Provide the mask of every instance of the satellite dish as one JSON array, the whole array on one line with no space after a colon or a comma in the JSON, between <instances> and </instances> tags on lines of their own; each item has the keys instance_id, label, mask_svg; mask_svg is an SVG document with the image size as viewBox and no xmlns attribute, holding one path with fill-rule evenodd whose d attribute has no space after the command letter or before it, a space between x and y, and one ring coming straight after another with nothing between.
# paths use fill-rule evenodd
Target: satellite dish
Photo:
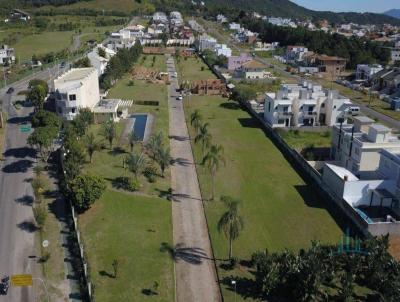
<instances>
[{"instance_id":1,"label":"satellite dish","mask_svg":"<svg viewBox=\"0 0 400 302\"><path fill-rule=\"evenodd\" d=\"M47 240L45 240L42 242L42 246L45 248L49 246L49 241Z\"/></svg>"}]
</instances>

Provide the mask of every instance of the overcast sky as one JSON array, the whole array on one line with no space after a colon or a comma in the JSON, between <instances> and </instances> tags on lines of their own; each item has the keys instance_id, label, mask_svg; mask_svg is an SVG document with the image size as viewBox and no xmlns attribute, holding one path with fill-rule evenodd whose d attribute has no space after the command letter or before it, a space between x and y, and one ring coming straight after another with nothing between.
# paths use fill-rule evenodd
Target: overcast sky
<instances>
[{"instance_id":1,"label":"overcast sky","mask_svg":"<svg viewBox=\"0 0 400 302\"><path fill-rule=\"evenodd\" d=\"M291 0L291 1L303 6L311 9L316 10L342 11L372 12L381 13L390 9L395 8L400 9L400 0Z\"/></svg>"}]
</instances>

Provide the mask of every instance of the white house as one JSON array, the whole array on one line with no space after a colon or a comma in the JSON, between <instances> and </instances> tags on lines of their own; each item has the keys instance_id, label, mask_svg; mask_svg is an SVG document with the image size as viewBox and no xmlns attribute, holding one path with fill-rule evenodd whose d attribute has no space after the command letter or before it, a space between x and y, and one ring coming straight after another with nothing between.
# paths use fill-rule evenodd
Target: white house
<instances>
[{"instance_id":1,"label":"white house","mask_svg":"<svg viewBox=\"0 0 400 302\"><path fill-rule=\"evenodd\" d=\"M303 59L306 53L308 53L308 48L303 46L288 46L286 52L285 58L289 63L292 62L299 62L303 61Z\"/></svg>"},{"instance_id":2,"label":"white house","mask_svg":"<svg viewBox=\"0 0 400 302\"><path fill-rule=\"evenodd\" d=\"M373 75L382 70L383 70L383 67L381 65L377 64L368 65L366 64L358 64L356 70L356 79L359 80L364 80L369 81Z\"/></svg>"},{"instance_id":3,"label":"white house","mask_svg":"<svg viewBox=\"0 0 400 302\"><path fill-rule=\"evenodd\" d=\"M73 120L80 108L88 108L93 109L100 100L99 85L97 69L93 67L88 68L81 68L71 69L54 80L54 93L56 100L56 112L66 120Z\"/></svg>"},{"instance_id":4,"label":"white house","mask_svg":"<svg viewBox=\"0 0 400 302\"><path fill-rule=\"evenodd\" d=\"M216 17L217 22L222 23L227 23L228 21L228 20L224 15L220 14Z\"/></svg>"},{"instance_id":5,"label":"white house","mask_svg":"<svg viewBox=\"0 0 400 302\"><path fill-rule=\"evenodd\" d=\"M99 44L99 45L92 50L87 56L89 59L92 66L96 68L99 76L100 76L104 73L107 66L110 58L116 54L116 52ZM100 56L99 53L99 49L103 49L105 53L105 57Z\"/></svg>"},{"instance_id":6,"label":"white house","mask_svg":"<svg viewBox=\"0 0 400 302\"><path fill-rule=\"evenodd\" d=\"M354 123L351 125L335 125L333 128L331 153L333 158L340 163L341 166L349 170L354 174L364 178L376 177L376 171L378 170L380 159L380 153L383 149L390 150L400 150L400 140L392 134L390 129L382 125L373 123L374 121L366 117L360 116L354 118Z\"/></svg>"},{"instance_id":7,"label":"white house","mask_svg":"<svg viewBox=\"0 0 400 302\"><path fill-rule=\"evenodd\" d=\"M181 13L177 11L172 11L170 14L170 21L171 25L178 26L182 26L183 24L183 19Z\"/></svg>"},{"instance_id":8,"label":"white house","mask_svg":"<svg viewBox=\"0 0 400 302\"><path fill-rule=\"evenodd\" d=\"M235 31L239 31L241 29L241 25L238 23L233 22L229 24L229 29Z\"/></svg>"},{"instance_id":9,"label":"white house","mask_svg":"<svg viewBox=\"0 0 400 302\"><path fill-rule=\"evenodd\" d=\"M264 109L264 118L273 128L294 126L292 127L324 125L332 126L338 123L341 119L359 112L359 108L353 105L350 100L341 96L335 91L324 90L321 86L312 84L305 81L301 85L297 84L282 84L277 93L266 93Z\"/></svg>"},{"instance_id":10,"label":"white house","mask_svg":"<svg viewBox=\"0 0 400 302\"><path fill-rule=\"evenodd\" d=\"M227 45L225 44L216 44L214 50L218 56L222 55L226 57L231 57L232 53L232 52L231 48L227 47Z\"/></svg>"},{"instance_id":11,"label":"white house","mask_svg":"<svg viewBox=\"0 0 400 302\"><path fill-rule=\"evenodd\" d=\"M400 61L400 48L394 48L396 49L392 49L391 52L391 61L393 62Z\"/></svg>"},{"instance_id":12,"label":"white house","mask_svg":"<svg viewBox=\"0 0 400 302\"><path fill-rule=\"evenodd\" d=\"M6 45L2 45L0 49L0 65L5 65L3 64L11 63L15 62L15 55L14 48L10 48Z\"/></svg>"},{"instance_id":13,"label":"white house","mask_svg":"<svg viewBox=\"0 0 400 302\"><path fill-rule=\"evenodd\" d=\"M199 37L199 46L198 46L200 51L209 50L214 50L217 43L217 40L214 38L206 34L204 34Z\"/></svg>"}]
</instances>

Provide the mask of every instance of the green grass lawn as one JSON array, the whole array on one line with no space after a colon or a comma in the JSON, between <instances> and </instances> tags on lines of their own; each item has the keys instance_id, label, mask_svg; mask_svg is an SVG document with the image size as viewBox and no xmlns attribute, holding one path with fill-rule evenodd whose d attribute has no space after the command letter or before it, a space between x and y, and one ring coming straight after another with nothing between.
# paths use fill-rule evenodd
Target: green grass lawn
<instances>
[{"instance_id":1,"label":"green grass lawn","mask_svg":"<svg viewBox=\"0 0 400 302\"><path fill-rule=\"evenodd\" d=\"M12 45L15 49L16 57L22 61L27 60L31 58L33 54L38 55L46 54L47 53L60 51L70 46L72 42L72 38L75 32L69 31L65 32L45 32L37 34L28 35L20 39L16 44Z\"/></svg>"},{"instance_id":2,"label":"green grass lawn","mask_svg":"<svg viewBox=\"0 0 400 302\"><path fill-rule=\"evenodd\" d=\"M160 247L162 242L172 243L171 205L166 200L126 194L110 191L106 191L100 200L87 212L79 216L79 224L88 257L92 281L95 287L94 294L97 302L111 301L174 301L174 275L173 262L167 254L160 252ZM157 295L145 295L142 291L151 288L155 282L159 283ZM112 263L115 259L119 262L117 278L113 278L113 270Z\"/></svg>"},{"instance_id":3,"label":"green grass lawn","mask_svg":"<svg viewBox=\"0 0 400 302\"><path fill-rule=\"evenodd\" d=\"M202 60L201 58L197 57L193 57L185 59L180 58L176 65L179 73L179 79L182 80L196 81L194 80L216 79L215 75L211 72L207 66Z\"/></svg>"},{"instance_id":4,"label":"green grass lawn","mask_svg":"<svg viewBox=\"0 0 400 302\"><path fill-rule=\"evenodd\" d=\"M224 236L217 232L217 223L225 208L218 198L222 195L228 195L241 200L240 212L245 221L245 228L233 247L234 255L240 259L248 259L254 251L261 250L280 251L286 248L294 250L310 246L312 240L319 240L325 243L334 243L338 241L341 235L341 230L325 208L323 202L313 189L308 185L304 181L291 166L282 154L248 114L240 109L228 109L225 105L228 101L219 97L193 97L190 110L186 107L186 113L188 117L191 110L199 109L205 122L210 123L210 131L213 137L213 143L223 145L225 152L226 165L221 167L217 174L216 183L216 201L206 201L206 211L214 252L217 259L227 259L228 243ZM210 195L210 179L209 175L202 166L198 166L198 172L203 198L207 199ZM200 163L201 157L201 151L198 145L194 145L195 160ZM227 272L219 269L221 276L244 274L241 270ZM224 293L229 301L233 298L232 294L224 288ZM193 138L194 131L191 127L190 131Z\"/></svg>"},{"instance_id":5,"label":"green grass lawn","mask_svg":"<svg viewBox=\"0 0 400 302\"><path fill-rule=\"evenodd\" d=\"M296 131L290 130L291 131L278 130L281 136L290 147L299 150L308 147L312 145L315 147L331 147L331 130L319 132Z\"/></svg>"}]
</instances>

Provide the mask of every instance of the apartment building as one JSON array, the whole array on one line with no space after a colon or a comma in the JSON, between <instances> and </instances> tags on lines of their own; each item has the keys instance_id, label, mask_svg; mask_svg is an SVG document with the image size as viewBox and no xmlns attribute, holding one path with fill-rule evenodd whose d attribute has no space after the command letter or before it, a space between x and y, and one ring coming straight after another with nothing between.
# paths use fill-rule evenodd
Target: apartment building
<instances>
[{"instance_id":1,"label":"apartment building","mask_svg":"<svg viewBox=\"0 0 400 302\"><path fill-rule=\"evenodd\" d=\"M360 116L354 118L354 123L351 125L334 125L332 133L332 142L331 153L333 158L340 163L340 165L354 174L360 177L365 178L375 177L379 166L380 156L382 150L400 150L400 140L392 134L390 129L380 124L375 124L373 120L367 117Z\"/></svg>"},{"instance_id":2,"label":"apartment building","mask_svg":"<svg viewBox=\"0 0 400 302\"><path fill-rule=\"evenodd\" d=\"M346 117L358 114L360 108L352 104L350 100L339 95L338 91L331 91L324 89L319 85L315 85L305 81L301 84L286 84L282 85L277 93L266 93L264 109L264 118L273 128L284 127L291 127L312 126L323 125L332 126L338 123L342 120L346 120Z\"/></svg>"},{"instance_id":3,"label":"apartment building","mask_svg":"<svg viewBox=\"0 0 400 302\"><path fill-rule=\"evenodd\" d=\"M304 60L303 59L306 53L308 53L308 48L303 46L288 46L286 52L285 59L290 63L300 62Z\"/></svg>"},{"instance_id":4,"label":"apartment building","mask_svg":"<svg viewBox=\"0 0 400 302\"><path fill-rule=\"evenodd\" d=\"M358 64L356 70L356 80L362 80L369 81L372 77L375 74L379 72L384 69L383 68L382 65L376 64L369 65L367 64Z\"/></svg>"},{"instance_id":5,"label":"apartment building","mask_svg":"<svg viewBox=\"0 0 400 302\"><path fill-rule=\"evenodd\" d=\"M0 49L0 65L8 64L11 63L15 62L15 55L14 48L10 48L6 45L2 45Z\"/></svg>"},{"instance_id":6,"label":"apartment building","mask_svg":"<svg viewBox=\"0 0 400 302\"><path fill-rule=\"evenodd\" d=\"M217 40L214 38L206 34L204 34L200 36L198 42L198 47L200 51L209 50L214 50L217 43Z\"/></svg>"},{"instance_id":7,"label":"apartment building","mask_svg":"<svg viewBox=\"0 0 400 302\"><path fill-rule=\"evenodd\" d=\"M231 48L227 47L227 45L225 44L216 44L214 50L217 55L218 56L222 55L229 58L232 54L232 52Z\"/></svg>"},{"instance_id":8,"label":"apartment building","mask_svg":"<svg viewBox=\"0 0 400 302\"><path fill-rule=\"evenodd\" d=\"M100 100L98 73L96 68L91 67L89 68L80 68L72 69L68 71L54 80L54 93L56 101L56 112L62 117L67 120L73 120L80 108L88 108L93 109Z\"/></svg>"}]
</instances>

